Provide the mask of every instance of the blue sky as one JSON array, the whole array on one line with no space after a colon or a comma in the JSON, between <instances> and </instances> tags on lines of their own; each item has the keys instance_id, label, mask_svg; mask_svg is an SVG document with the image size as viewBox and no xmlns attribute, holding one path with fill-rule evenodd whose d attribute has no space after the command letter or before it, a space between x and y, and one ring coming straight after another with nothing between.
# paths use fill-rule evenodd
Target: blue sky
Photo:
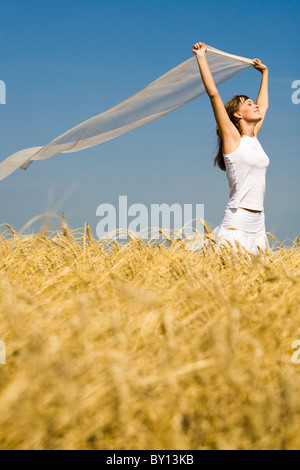
<instances>
[{"instance_id":1,"label":"blue sky","mask_svg":"<svg viewBox=\"0 0 300 470\"><path fill-rule=\"evenodd\" d=\"M100 0L22 0L5 1L0 0L1 80L5 81L7 89L7 105L0 105L1 133L0 160L23 148L45 144L79 123L108 109L139 91L169 70L192 56L192 45L200 40L222 51L250 58L259 58L269 67L269 90L270 106L262 129L258 137L270 160L267 176L265 203L266 229L279 240L293 239L300 235L299 210L299 143L300 106L292 103L292 81L300 79L299 52L299 1L255 1L242 3L230 0L209 2L165 0L140 1ZM212 165L216 147L215 122L208 97L204 95L178 110L143 127L93 148L70 154L60 154L48 160L34 163L26 172L19 170L0 183L1 210L0 223L8 223L18 230L30 219L43 212L64 213L71 228L82 227L87 221L95 234L97 222L96 209L102 202L118 206L119 195L128 195L128 204L141 203L149 207L155 203L204 204L206 221L213 227L219 224L229 198L229 188L226 174ZM235 94L247 94L255 101L258 93L261 74L250 67L220 86L219 91L224 103Z\"/></svg>"}]
</instances>

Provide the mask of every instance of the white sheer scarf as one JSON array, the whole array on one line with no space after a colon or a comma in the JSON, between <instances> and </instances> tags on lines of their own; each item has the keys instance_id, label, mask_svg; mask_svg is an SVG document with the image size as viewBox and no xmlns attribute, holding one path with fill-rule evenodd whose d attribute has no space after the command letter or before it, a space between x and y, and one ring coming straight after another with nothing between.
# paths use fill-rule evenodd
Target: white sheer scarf
<instances>
[{"instance_id":1,"label":"white sheer scarf","mask_svg":"<svg viewBox=\"0 0 300 470\"><path fill-rule=\"evenodd\" d=\"M80 124L43 146L27 148L15 153L0 163L0 181L8 176L19 168L26 169L33 161L47 159L59 153L65 153L76 152L96 145L114 138L144 125L177 109L205 93L205 89L201 77L196 57L194 56L168 72L139 92L110 109ZM226 53L207 45L207 58L216 86L222 83L246 68L254 65L253 60Z\"/></svg>"}]
</instances>

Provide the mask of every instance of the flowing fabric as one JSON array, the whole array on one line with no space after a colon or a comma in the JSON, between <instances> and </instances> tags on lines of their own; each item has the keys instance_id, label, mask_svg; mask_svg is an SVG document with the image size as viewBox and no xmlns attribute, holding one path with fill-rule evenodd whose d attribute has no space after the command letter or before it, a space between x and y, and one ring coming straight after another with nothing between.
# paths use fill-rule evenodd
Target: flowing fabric
<instances>
[{"instance_id":1,"label":"flowing fabric","mask_svg":"<svg viewBox=\"0 0 300 470\"><path fill-rule=\"evenodd\" d=\"M0 163L0 181L8 176L19 168L26 170L33 161L47 159L59 153L67 153L76 152L91 147L109 140L142 126L177 109L198 97L206 92L201 77L196 57L194 56L171 70L162 76L138 93L108 110L80 124L53 140L45 146L33 147L16 152ZM216 86L218 86L244 69L251 66L255 63L250 59L226 53L212 47L208 46L206 55Z\"/></svg>"}]
</instances>

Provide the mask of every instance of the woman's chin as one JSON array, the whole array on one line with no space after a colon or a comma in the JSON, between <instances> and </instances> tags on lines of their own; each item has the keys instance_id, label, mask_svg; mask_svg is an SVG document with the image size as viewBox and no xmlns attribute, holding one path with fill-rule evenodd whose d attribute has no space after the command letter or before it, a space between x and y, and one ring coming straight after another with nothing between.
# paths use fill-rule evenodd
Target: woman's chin
<instances>
[{"instance_id":1,"label":"woman's chin","mask_svg":"<svg viewBox=\"0 0 300 470\"><path fill-rule=\"evenodd\" d=\"M254 120L256 123L260 122L262 119L263 118L261 114L260 114L256 116Z\"/></svg>"}]
</instances>

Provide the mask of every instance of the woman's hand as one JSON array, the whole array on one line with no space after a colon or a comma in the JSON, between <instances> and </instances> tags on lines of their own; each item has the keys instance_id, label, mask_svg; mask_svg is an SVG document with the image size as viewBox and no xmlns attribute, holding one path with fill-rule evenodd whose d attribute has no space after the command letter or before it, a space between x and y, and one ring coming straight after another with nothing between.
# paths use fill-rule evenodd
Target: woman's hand
<instances>
[{"instance_id":1,"label":"woman's hand","mask_svg":"<svg viewBox=\"0 0 300 470\"><path fill-rule=\"evenodd\" d=\"M205 56L207 49L207 47L205 43L199 42L194 45L192 50L194 51L192 52L198 56Z\"/></svg>"},{"instance_id":2,"label":"woman's hand","mask_svg":"<svg viewBox=\"0 0 300 470\"><path fill-rule=\"evenodd\" d=\"M258 59L253 59L254 64L253 66L254 68L262 73L263 73L263 72L268 70L266 66L267 65L262 64L262 62Z\"/></svg>"}]
</instances>

